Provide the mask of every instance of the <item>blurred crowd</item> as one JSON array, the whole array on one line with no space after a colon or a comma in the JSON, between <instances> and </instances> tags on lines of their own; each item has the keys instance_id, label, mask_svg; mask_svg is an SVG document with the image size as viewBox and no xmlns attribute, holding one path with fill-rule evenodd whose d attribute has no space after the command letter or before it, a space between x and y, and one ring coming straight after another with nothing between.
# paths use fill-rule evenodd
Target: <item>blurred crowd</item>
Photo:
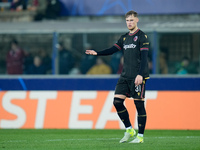
<instances>
[{"instance_id":1,"label":"blurred crowd","mask_svg":"<svg viewBox=\"0 0 200 150\"><path fill-rule=\"evenodd\" d=\"M59 42L57 45L58 55L58 66L57 64L58 70L57 74L88 74L92 75L96 74L100 75L101 74L120 74L122 70L123 64L123 60L122 53L120 52L113 54L109 60L109 61L97 56L87 55L84 52L86 50L83 50L83 53L81 56L81 58L77 60L76 56L72 53L72 50L70 50L65 47L63 42ZM47 53L45 49L41 49L36 52L32 53L29 52L29 53L25 50L21 48L20 44L16 39L12 39L10 43L10 48L7 53L6 58L6 73L11 75L11 74L15 75L20 74L36 74L40 75L45 74L52 74L52 60L51 56ZM85 43L85 49L93 49L91 45L92 44L87 43L86 45Z\"/></svg>"},{"instance_id":2,"label":"blurred crowd","mask_svg":"<svg viewBox=\"0 0 200 150\"><path fill-rule=\"evenodd\" d=\"M70 48L66 48L63 42L59 42L57 46L58 52L58 74L120 74L123 68L123 58L121 52L113 54L109 59L89 55L85 55L84 52L87 49L94 49L91 44L85 43L84 49L78 59ZM37 52L31 53L23 50L17 40L13 39L10 44L10 49L6 57L6 68L7 74L52 74L52 61L51 54L48 54L45 48L40 48ZM59 0L0 0L0 4L2 7L7 7L8 10L12 12L29 11L34 12L33 21L51 20L55 20L60 17L61 5ZM180 75L189 74L199 74L200 70L197 69L199 65L195 63L192 59L187 56L185 56L177 61L170 64L169 56L170 56L168 48L161 47L158 53L158 59L157 68L156 72L160 74L176 74ZM149 69L150 73L153 73L152 55L150 50L149 57ZM2 4L9 4L7 5L1 5Z\"/></svg>"},{"instance_id":3,"label":"blurred crowd","mask_svg":"<svg viewBox=\"0 0 200 150\"><path fill-rule=\"evenodd\" d=\"M107 60L106 57L95 56L91 55L87 55L83 52L88 49L92 49L95 50L90 43L86 43L80 55L77 58L77 51L73 51L72 49L66 48L64 42L59 42L57 45L57 64L56 66L57 74L67 74L71 75L80 74L96 75L107 74L121 74L123 67L123 55L121 51L118 52L110 56ZM10 48L7 53L6 58L6 74L52 74L52 61L51 54L46 52L48 51L44 48L41 48L31 53L21 48L20 44L16 39L12 39L10 43ZM173 74L183 75L188 74L198 74L197 68L190 60L188 56L184 56L182 60L174 65L174 70ZM168 54L166 49L162 48L159 53L159 74L169 74ZM149 57L149 70L152 74L152 58L150 50Z\"/></svg>"},{"instance_id":4,"label":"blurred crowd","mask_svg":"<svg viewBox=\"0 0 200 150\"><path fill-rule=\"evenodd\" d=\"M17 40L15 39L13 39L10 43L10 48L6 56L6 73L9 74L47 74L51 72L51 60L50 56L46 53L45 49L42 49L38 51L33 54L31 53L29 53L21 48Z\"/></svg>"},{"instance_id":5,"label":"blurred crowd","mask_svg":"<svg viewBox=\"0 0 200 150\"><path fill-rule=\"evenodd\" d=\"M2 11L5 6L6 6L7 10L16 11L33 11L35 12L35 16L33 18L34 21L38 21L46 19L46 20L51 19L57 19L60 15L61 8L61 4L60 4L59 0L0 0L0 3L3 4L9 4L7 5L2 5Z\"/></svg>"}]
</instances>

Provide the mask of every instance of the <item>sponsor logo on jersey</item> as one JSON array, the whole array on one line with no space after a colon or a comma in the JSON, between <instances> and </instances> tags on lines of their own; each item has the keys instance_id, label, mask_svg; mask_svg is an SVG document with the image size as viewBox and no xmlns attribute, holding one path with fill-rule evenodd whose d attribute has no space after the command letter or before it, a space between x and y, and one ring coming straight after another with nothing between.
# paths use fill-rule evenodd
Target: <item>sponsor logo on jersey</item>
<instances>
[{"instance_id":1,"label":"sponsor logo on jersey","mask_svg":"<svg viewBox=\"0 0 200 150\"><path fill-rule=\"evenodd\" d=\"M139 36L135 36L134 39L135 43L137 41L138 37Z\"/></svg>"},{"instance_id":2,"label":"sponsor logo on jersey","mask_svg":"<svg viewBox=\"0 0 200 150\"><path fill-rule=\"evenodd\" d=\"M128 48L135 48L137 46L134 44L128 44L130 45L125 45L122 47L126 50Z\"/></svg>"}]
</instances>

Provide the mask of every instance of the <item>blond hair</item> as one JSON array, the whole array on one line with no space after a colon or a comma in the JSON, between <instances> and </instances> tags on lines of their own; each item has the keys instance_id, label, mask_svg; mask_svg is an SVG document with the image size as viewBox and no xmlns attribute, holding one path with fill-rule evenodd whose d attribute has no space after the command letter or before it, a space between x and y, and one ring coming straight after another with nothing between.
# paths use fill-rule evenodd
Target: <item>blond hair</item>
<instances>
[{"instance_id":1,"label":"blond hair","mask_svg":"<svg viewBox=\"0 0 200 150\"><path fill-rule=\"evenodd\" d=\"M132 10L130 11L128 11L125 15L126 18L132 15L135 17L138 17L138 13Z\"/></svg>"}]
</instances>

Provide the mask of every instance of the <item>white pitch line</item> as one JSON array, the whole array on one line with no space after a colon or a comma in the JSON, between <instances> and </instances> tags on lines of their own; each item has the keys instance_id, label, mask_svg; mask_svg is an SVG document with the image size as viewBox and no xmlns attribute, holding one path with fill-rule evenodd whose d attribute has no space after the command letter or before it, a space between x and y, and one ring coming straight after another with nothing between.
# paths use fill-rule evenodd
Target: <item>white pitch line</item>
<instances>
[{"instance_id":1,"label":"white pitch line","mask_svg":"<svg viewBox=\"0 0 200 150\"><path fill-rule=\"evenodd\" d=\"M164 138L162 139L171 138L175 138L173 139L178 138L200 138L200 136L170 136L168 137L146 137L149 138L156 138L161 139Z\"/></svg>"},{"instance_id":2,"label":"white pitch line","mask_svg":"<svg viewBox=\"0 0 200 150\"><path fill-rule=\"evenodd\" d=\"M84 139L50 139L41 141L40 139L40 141L36 140L32 140L35 142L52 142L56 141L54 142L59 141L57 142L62 141L96 141L94 140L98 141L107 140L105 141L112 140L118 140L121 138L90 138L86 139L82 138ZM171 136L167 137L143 137L146 139L171 139L169 138L173 139L180 138L186 139L184 138L188 139L186 138L195 139L200 139L200 136ZM29 140L10 140L8 141L1 141L4 142L13 143L22 142L26 142Z\"/></svg>"},{"instance_id":3,"label":"white pitch line","mask_svg":"<svg viewBox=\"0 0 200 150\"><path fill-rule=\"evenodd\" d=\"M2 141L4 142L8 142L12 143L17 142L26 142L28 140L11 140L7 141Z\"/></svg>"},{"instance_id":4,"label":"white pitch line","mask_svg":"<svg viewBox=\"0 0 200 150\"><path fill-rule=\"evenodd\" d=\"M116 140L121 138L94 138L92 139L58 139L44 140L47 141L89 141L92 140L90 141L99 140Z\"/></svg>"},{"instance_id":5,"label":"white pitch line","mask_svg":"<svg viewBox=\"0 0 200 150\"><path fill-rule=\"evenodd\" d=\"M51 139L42 141L40 140L41 141L36 140L32 140L32 141L37 142L42 142L57 141L88 141L92 140L90 141L95 140L116 140L121 138L94 138L92 139ZM5 142L13 143L22 142L26 142L29 140L10 140L8 141L2 141Z\"/></svg>"}]
</instances>

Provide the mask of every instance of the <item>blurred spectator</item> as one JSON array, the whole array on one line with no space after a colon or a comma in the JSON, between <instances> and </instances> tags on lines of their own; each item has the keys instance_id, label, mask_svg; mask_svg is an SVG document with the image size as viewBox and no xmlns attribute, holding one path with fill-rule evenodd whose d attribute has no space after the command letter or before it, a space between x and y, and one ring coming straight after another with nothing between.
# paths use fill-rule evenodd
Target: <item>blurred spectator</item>
<instances>
[{"instance_id":1,"label":"blurred spectator","mask_svg":"<svg viewBox=\"0 0 200 150\"><path fill-rule=\"evenodd\" d=\"M18 11L26 10L27 8L27 0L12 0L11 4L11 8L9 9L13 10Z\"/></svg>"},{"instance_id":2,"label":"blurred spectator","mask_svg":"<svg viewBox=\"0 0 200 150\"><path fill-rule=\"evenodd\" d=\"M110 65L110 66L112 70L112 74L116 74L117 73L119 68L118 69L120 62L120 60L122 56L122 51L118 51L120 52L115 53L111 56Z\"/></svg>"},{"instance_id":3,"label":"blurred spectator","mask_svg":"<svg viewBox=\"0 0 200 150\"><path fill-rule=\"evenodd\" d=\"M52 73L51 72L52 66L52 62L51 58L47 52L48 51L43 48L39 51L38 56L40 56L40 57L42 61L42 63L45 67L47 75L48 74Z\"/></svg>"},{"instance_id":4,"label":"blurred spectator","mask_svg":"<svg viewBox=\"0 0 200 150\"><path fill-rule=\"evenodd\" d=\"M47 0L47 6L45 12L45 18L48 19L57 19L60 15L60 10L61 8L59 0Z\"/></svg>"},{"instance_id":5,"label":"blurred spectator","mask_svg":"<svg viewBox=\"0 0 200 150\"><path fill-rule=\"evenodd\" d=\"M22 4L21 0L12 0L10 8L12 10L22 10Z\"/></svg>"},{"instance_id":6,"label":"blurred spectator","mask_svg":"<svg viewBox=\"0 0 200 150\"><path fill-rule=\"evenodd\" d=\"M60 0L42 0L44 1L39 1L37 12L36 16L34 18L35 21L40 21L44 19L48 19L52 20L53 19L57 19L60 15L61 5L59 1Z\"/></svg>"},{"instance_id":7,"label":"blurred spectator","mask_svg":"<svg viewBox=\"0 0 200 150\"><path fill-rule=\"evenodd\" d=\"M46 74L46 69L42 62L41 58L39 56L35 56L33 60L33 62L29 67L27 70L27 74Z\"/></svg>"},{"instance_id":8,"label":"blurred spectator","mask_svg":"<svg viewBox=\"0 0 200 150\"><path fill-rule=\"evenodd\" d=\"M31 11L36 11L38 8L39 4L39 0L28 0L27 3L27 9Z\"/></svg>"},{"instance_id":9,"label":"blurred spectator","mask_svg":"<svg viewBox=\"0 0 200 150\"><path fill-rule=\"evenodd\" d=\"M46 6L46 0L28 0L27 7L27 9L31 11L35 11L36 12L36 16L35 17L39 14L44 14L44 13Z\"/></svg>"},{"instance_id":10,"label":"blurred spectator","mask_svg":"<svg viewBox=\"0 0 200 150\"><path fill-rule=\"evenodd\" d=\"M76 62L75 67L72 68L69 73L71 75L76 75L81 74L80 70L79 69L79 64L77 63Z\"/></svg>"},{"instance_id":11,"label":"blurred spectator","mask_svg":"<svg viewBox=\"0 0 200 150\"><path fill-rule=\"evenodd\" d=\"M167 52L163 50L160 51L159 60L159 73L162 74L168 74L168 63L167 65L168 57Z\"/></svg>"},{"instance_id":12,"label":"blurred spectator","mask_svg":"<svg viewBox=\"0 0 200 150\"><path fill-rule=\"evenodd\" d=\"M109 65L105 64L105 63L102 58L98 57L96 61L96 64L86 73L89 74L94 74L92 75L97 74L111 74L111 67L110 69Z\"/></svg>"},{"instance_id":13,"label":"blurred spectator","mask_svg":"<svg viewBox=\"0 0 200 150\"><path fill-rule=\"evenodd\" d=\"M83 55L83 57L81 59L80 66L80 70L81 74L86 74L91 67L96 63L96 56L90 55ZM84 50L85 49L93 49L91 45L92 44L86 43L85 46Z\"/></svg>"},{"instance_id":14,"label":"blurred spectator","mask_svg":"<svg viewBox=\"0 0 200 150\"><path fill-rule=\"evenodd\" d=\"M197 72L196 67L195 66L191 64L190 60L186 55L182 60L180 64L178 65L177 69L176 74L182 75L187 74L196 74Z\"/></svg>"},{"instance_id":15,"label":"blurred spectator","mask_svg":"<svg viewBox=\"0 0 200 150\"><path fill-rule=\"evenodd\" d=\"M27 74L27 71L29 67L32 63L33 61L33 57L32 53L27 53L26 57L24 59L24 69L23 70L24 74Z\"/></svg>"},{"instance_id":16,"label":"blurred spectator","mask_svg":"<svg viewBox=\"0 0 200 150\"><path fill-rule=\"evenodd\" d=\"M59 55L59 74L69 74L69 72L74 66L74 62L75 64L74 58L69 50L65 48L63 43L59 43L58 45Z\"/></svg>"},{"instance_id":17,"label":"blurred spectator","mask_svg":"<svg viewBox=\"0 0 200 150\"><path fill-rule=\"evenodd\" d=\"M153 64L152 60L150 60L148 61L149 73L152 74L153 72Z\"/></svg>"},{"instance_id":18,"label":"blurred spectator","mask_svg":"<svg viewBox=\"0 0 200 150\"><path fill-rule=\"evenodd\" d=\"M23 74L23 65L25 56L25 52L19 47L18 42L18 41L14 39L13 41L12 39L10 46L11 44L11 48L10 50L7 54L6 60L7 72L9 74Z\"/></svg>"}]
</instances>

